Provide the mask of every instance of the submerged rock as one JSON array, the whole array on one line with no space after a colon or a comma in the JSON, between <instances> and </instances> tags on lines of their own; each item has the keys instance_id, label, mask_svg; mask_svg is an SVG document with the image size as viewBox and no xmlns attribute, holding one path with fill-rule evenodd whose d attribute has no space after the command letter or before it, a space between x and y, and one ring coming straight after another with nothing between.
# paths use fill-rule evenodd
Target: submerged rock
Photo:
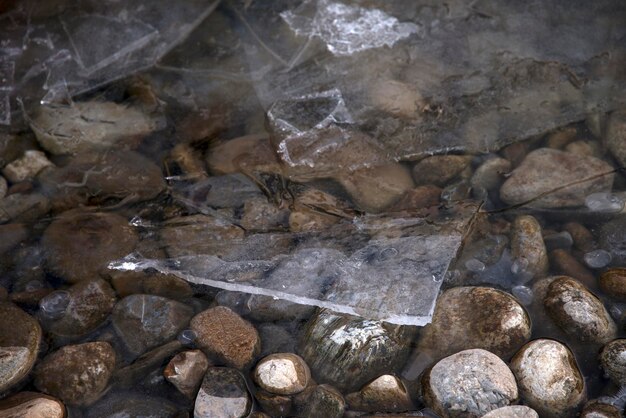
<instances>
[{"instance_id":1,"label":"submerged rock","mask_svg":"<svg viewBox=\"0 0 626 418\"><path fill-rule=\"evenodd\" d=\"M547 273L549 266L548 256L542 233L542 229L537 219L529 215L517 216L512 225L511 254L514 260L519 263L523 262L524 267L523 270L529 274L531 278L539 278L543 276Z\"/></svg>"},{"instance_id":2,"label":"submerged rock","mask_svg":"<svg viewBox=\"0 0 626 418\"><path fill-rule=\"evenodd\" d=\"M620 301L626 301L626 268L613 268L607 270L601 274L598 280L598 283L603 292L604 292L613 298Z\"/></svg>"},{"instance_id":3,"label":"submerged rock","mask_svg":"<svg viewBox=\"0 0 626 418\"><path fill-rule=\"evenodd\" d=\"M165 378L177 388L178 390L189 398L194 398L205 374L210 364L205 355L199 350L188 350L180 353L173 357L165 368L163 373Z\"/></svg>"},{"instance_id":4,"label":"submerged rock","mask_svg":"<svg viewBox=\"0 0 626 418\"><path fill-rule=\"evenodd\" d=\"M323 384L315 386L308 391L304 397L303 405L299 409L298 416L305 418L339 418L343 417L345 408L345 400L339 391L330 385Z\"/></svg>"},{"instance_id":5,"label":"submerged rock","mask_svg":"<svg viewBox=\"0 0 626 418\"><path fill-rule=\"evenodd\" d=\"M0 401L0 416L7 418L66 418L66 409L62 402L57 399L40 393L30 392L21 392L6 399Z\"/></svg>"},{"instance_id":6,"label":"submerged rock","mask_svg":"<svg viewBox=\"0 0 626 418\"><path fill-rule=\"evenodd\" d=\"M415 164L412 170L413 179L417 185L426 185L431 184L440 187L447 185L449 181L457 176L467 167L468 167L472 157L459 155L435 155L424 159Z\"/></svg>"},{"instance_id":7,"label":"submerged rock","mask_svg":"<svg viewBox=\"0 0 626 418\"><path fill-rule=\"evenodd\" d=\"M17 183L22 181L34 179L39 172L48 167L54 166L54 164L48 160L43 152L35 150L27 150L22 157L10 163L3 168L2 173L10 182Z\"/></svg>"},{"instance_id":8,"label":"submerged rock","mask_svg":"<svg viewBox=\"0 0 626 418\"><path fill-rule=\"evenodd\" d=\"M606 130L605 143L617 161L622 167L626 166L626 110L614 111L610 116Z\"/></svg>"},{"instance_id":9,"label":"submerged rock","mask_svg":"<svg viewBox=\"0 0 626 418\"><path fill-rule=\"evenodd\" d=\"M398 412L412 410L414 406L407 388L400 378L393 375L382 375L365 385L357 392L346 395L346 400L351 410L370 412Z\"/></svg>"},{"instance_id":10,"label":"submerged rock","mask_svg":"<svg viewBox=\"0 0 626 418\"><path fill-rule=\"evenodd\" d=\"M240 418L247 417L252 407L252 398L248 391L245 380L239 371L231 368L221 367L209 368L203 379L201 386L195 401L194 414L194 418L218 418L216 417Z\"/></svg>"},{"instance_id":11,"label":"submerged rock","mask_svg":"<svg viewBox=\"0 0 626 418\"><path fill-rule=\"evenodd\" d=\"M616 266L622 266L626 265L626 217L622 216L607 222L600 226L597 234L599 245L599 247L609 252L611 255L612 260L611 265Z\"/></svg>"},{"instance_id":12,"label":"submerged rock","mask_svg":"<svg viewBox=\"0 0 626 418\"><path fill-rule=\"evenodd\" d=\"M268 392L280 395L292 395L303 391L308 385L311 377L309 367L301 357L291 353L276 353L265 357L259 361L255 368L253 377L258 386Z\"/></svg>"},{"instance_id":13,"label":"submerged rock","mask_svg":"<svg viewBox=\"0 0 626 418\"><path fill-rule=\"evenodd\" d=\"M626 339L616 339L606 344L603 348L600 354L600 361L603 369L610 379L619 387L626 387Z\"/></svg>"},{"instance_id":14,"label":"submerged rock","mask_svg":"<svg viewBox=\"0 0 626 418\"><path fill-rule=\"evenodd\" d=\"M581 156L566 152L545 148L541 148L529 153L520 165L511 174L500 190L500 197L506 203L511 205L526 204L530 207L541 208L553 208L577 206L583 205L587 196L593 193L610 191L613 183L614 173L611 165L599 159L589 156Z\"/></svg>"}]
</instances>

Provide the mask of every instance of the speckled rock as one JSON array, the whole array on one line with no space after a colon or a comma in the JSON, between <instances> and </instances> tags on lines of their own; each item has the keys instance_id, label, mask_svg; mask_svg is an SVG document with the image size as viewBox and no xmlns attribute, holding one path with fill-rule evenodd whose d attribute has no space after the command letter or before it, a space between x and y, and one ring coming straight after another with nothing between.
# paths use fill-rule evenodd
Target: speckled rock
<instances>
[{"instance_id":1,"label":"speckled rock","mask_svg":"<svg viewBox=\"0 0 626 418\"><path fill-rule=\"evenodd\" d=\"M38 365L35 371L35 386L42 391L58 398L70 405L88 405L100 398L109 381L115 365L116 358L115 353L111 345L105 342L92 342L82 344L65 346L55 352L46 356Z\"/></svg>"},{"instance_id":2,"label":"speckled rock","mask_svg":"<svg viewBox=\"0 0 626 418\"><path fill-rule=\"evenodd\" d=\"M458 175L467 167L471 161L472 156L456 155L436 155L427 157L415 164L412 170L413 179L417 185L432 184L441 187L445 186L448 182Z\"/></svg>"},{"instance_id":3,"label":"speckled rock","mask_svg":"<svg viewBox=\"0 0 626 418\"><path fill-rule=\"evenodd\" d=\"M618 387L622 387L626 386L626 339L616 339L606 344L603 348L600 354L600 361L605 372L609 377Z\"/></svg>"},{"instance_id":4,"label":"speckled rock","mask_svg":"<svg viewBox=\"0 0 626 418\"><path fill-rule=\"evenodd\" d=\"M60 336L74 337L83 335L93 330L101 324L108 316L115 304L116 300L115 293L108 283L101 279L96 278L91 280L84 280L72 286L67 290L68 294L69 302L66 309L59 318L49 318L44 314L40 315L43 325L47 331Z\"/></svg>"},{"instance_id":5,"label":"speckled rock","mask_svg":"<svg viewBox=\"0 0 626 418\"><path fill-rule=\"evenodd\" d=\"M583 205L586 197L592 193L610 191L614 176L611 172L614 168L607 163L594 157L576 155L571 153L545 148L541 148L529 153L523 161L512 173L500 190L500 197L505 203L513 205L528 202L528 206L539 208L548 208L567 207ZM591 180L573 184L574 180L579 181L587 177Z\"/></svg>"},{"instance_id":6,"label":"speckled rock","mask_svg":"<svg viewBox=\"0 0 626 418\"><path fill-rule=\"evenodd\" d=\"M393 375L382 375L367 384L357 392L346 395L346 401L351 410L370 412L396 412L412 410L414 406L406 386L401 379Z\"/></svg>"},{"instance_id":7,"label":"speckled rock","mask_svg":"<svg viewBox=\"0 0 626 418\"><path fill-rule=\"evenodd\" d=\"M252 407L252 399L247 389L246 382L244 378L239 371L231 368L219 367L211 367L206 373L195 401L194 414L194 418L240 418L247 417Z\"/></svg>"},{"instance_id":8,"label":"speckled rock","mask_svg":"<svg viewBox=\"0 0 626 418\"><path fill-rule=\"evenodd\" d=\"M292 353L276 353L265 357L259 361L255 368L253 377L258 386L267 392L280 395L292 395L303 391L308 385L311 377L309 368L304 360L299 356Z\"/></svg>"},{"instance_id":9,"label":"speckled rock","mask_svg":"<svg viewBox=\"0 0 626 418\"><path fill-rule=\"evenodd\" d=\"M531 323L528 314L514 297L506 293L492 288L482 287L457 287L445 291L439 298L431 323L425 327L418 343L420 349L433 353L433 358L438 359L465 349L474 348L481 348L489 351L505 359L509 358L513 354L530 339L531 331Z\"/></svg>"},{"instance_id":10,"label":"speckled rock","mask_svg":"<svg viewBox=\"0 0 626 418\"><path fill-rule=\"evenodd\" d=\"M173 338L181 331L186 328L193 314L192 308L179 302L158 296L150 295L130 295L118 302L113 309L112 318L113 326L121 337L128 350L134 354L138 355Z\"/></svg>"},{"instance_id":11,"label":"speckled rock","mask_svg":"<svg viewBox=\"0 0 626 418\"><path fill-rule=\"evenodd\" d=\"M134 250L138 240L137 234L124 217L110 213L101 213L87 212L80 210L72 210L62 214L51 223L45 231L42 238L42 244L46 259L46 266L54 274L69 282L73 283L97 277L101 271L105 270L110 262L125 256Z\"/></svg>"},{"instance_id":12,"label":"speckled rock","mask_svg":"<svg viewBox=\"0 0 626 418\"><path fill-rule=\"evenodd\" d=\"M0 417L7 418L64 418L67 416L65 406L57 399L40 393L30 392L22 392L0 401Z\"/></svg>"},{"instance_id":13,"label":"speckled rock","mask_svg":"<svg viewBox=\"0 0 626 418\"><path fill-rule=\"evenodd\" d=\"M526 404L536 410L543 417L574 417L575 411L584 400L586 391L584 379L570 350L562 344L556 341L545 339L538 339L527 344L511 359L511 368L517 380L522 398Z\"/></svg>"},{"instance_id":14,"label":"speckled rock","mask_svg":"<svg viewBox=\"0 0 626 418\"><path fill-rule=\"evenodd\" d=\"M619 267L626 265L626 217L621 216L616 218L601 225L598 230L596 235L598 240L599 248L604 249L610 253L612 257L611 265Z\"/></svg>"},{"instance_id":15,"label":"speckled rock","mask_svg":"<svg viewBox=\"0 0 626 418\"><path fill-rule=\"evenodd\" d=\"M393 372L403 365L409 353L413 330L407 327L395 326L387 323L338 314L324 309L315 314L308 322L301 337L299 352L309 366L313 376L318 382L327 382L347 392L357 390L363 385L374 378L386 372Z\"/></svg>"},{"instance_id":16,"label":"speckled rock","mask_svg":"<svg viewBox=\"0 0 626 418\"><path fill-rule=\"evenodd\" d=\"M620 110L612 113L609 118L605 136L605 143L615 158L622 167L626 166L626 110Z\"/></svg>"},{"instance_id":17,"label":"speckled rock","mask_svg":"<svg viewBox=\"0 0 626 418\"><path fill-rule=\"evenodd\" d=\"M515 218L512 225L511 238L511 254L513 259L519 262L523 262L524 268L533 278L539 278L543 276L547 273L549 266L548 257L542 234L542 229L538 221L533 216L527 215L523 215Z\"/></svg>"},{"instance_id":18,"label":"speckled rock","mask_svg":"<svg viewBox=\"0 0 626 418\"><path fill-rule=\"evenodd\" d=\"M0 394L17 384L28 375L36 361L42 336L41 327L35 319L10 302L2 301L0 305Z\"/></svg>"},{"instance_id":19,"label":"speckled rock","mask_svg":"<svg viewBox=\"0 0 626 418\"><path fill-rule=\"evenodd\" d=\"M252 364L260 350L260 339L257 331L252 324L243 319L229 308L218 306L204 311L194 316L189 326L197 334L196 345L206 353L208 357L238 369L243 369Z\"/></svg>"},{"instance_id":20,"label":"speckled rock","mask_svg":"<svg viewBox=\"0 0 626 418\"><path fill-rule=\"evenodd\" d=\"M600 300L576 280L566 276L560 276L550 283L544 302L547 313L565 332L581 341L603 343L615 338L617 330L613 320Z\"/></svg>"},{"instance_id":21,"label":"speckled rock","mask_svg":"<svg viewBox=\"0 0 626 418\"><path fill-rule=\"evenodd\" d=\"M13 183L16 183L27 180L32 180L42 170L47 167L53 166L52 162L49 161L43 152L35 150L29 150L24 152L24 155L20 158L10 163L3 168L2 173L7 179Z\"/></svg>"},{"instance_id":22,"label":"speckled rock","mask_svg":"<svg viewBox=\"0 0 626 418\"><path fill-rule=\"evenodd\" d=\"M462 351L445 358L436 363L422 378L422 394L426 405L434 410L443 417L480 417L488 412L515 402L518 398L518 390L515 378L506 364L497 356L480 348Z\"/></svg>"},{"instance_id":23,"label":"speckled rock","mask_svg":"<svg viewBox=\"0 0 626 418\"><path fill-rule=\"evenodd\" d=\"M602 273L599 278L598 283L603 292L604 292L613 298L620 301L626 301L626 268L612 268Z\"/></svg>"},{"instance_id":24,"label":"speckled rock","mask_svg":"<svg viewBox=\"0 0 626 418\"><path fill-rule=\"evenodd\" d=\"M165 368L163 373L165 378L177 388L182 393L191 399L195 397L205 374L210 365L208 360L202 351L198 350L188 350L180 353L173 357Z\"/></svg>"},{"instance_id":25,"label":"speckled rock","mask_svg":"<svg viewBox=\"0 0 626 418\"><path fill-rule=\"evenodd\" d=\"M312 387L306 394L304 406L299 409L297 416L305 418L339 418L343 417L345 406L345 400L339 391L330 385L323 384Z\"/></svg>"},{"instance_id":26,"label":"speckled rock","mask_svg":"<svg viewBox=\"0 0 626 418\"><path fill-rule=\"evenodd\" d=\"M578 418L623 418L623 409L616 405L606 403L596 400L592 400L585 405Z\"/></svg>"},{"instance_id":27,"label":"speckled rock","mask_svg":"<svg viewBox=\"0 0 626 418\"><path fill-rule=\"evenodd\" d=\"M508 406L496 409L491 411L483 416L483 418L539 418L539 415L533 409L526 406L520 405L515 405L513 406Z\"/></svg>"}]
</instances>

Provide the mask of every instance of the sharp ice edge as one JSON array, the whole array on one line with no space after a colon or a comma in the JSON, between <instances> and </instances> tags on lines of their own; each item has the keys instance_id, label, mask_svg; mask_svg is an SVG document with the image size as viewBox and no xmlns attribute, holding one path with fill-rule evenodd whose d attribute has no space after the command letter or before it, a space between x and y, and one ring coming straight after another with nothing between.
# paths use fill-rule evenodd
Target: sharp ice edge
<instances>
[{"instance_id":1,"label":"sharp ice edge","mask_svg":"<svg viewBox=\"0 0 626 418\"><path fill-rule=\"evenodd\" d=\"M320 38L326 45L329 51L337 56L347 56L364 50L386 46L392 46L398 41L418 32L418 26L413 23L401 23L394 17L389 15L378 9L369 9L326 0L317 0L317 12L307 26L302 25L302 16L291 10L283 11L280 15L297 35Z\"/></svg>"},{"instance_id":2,"label":"sharp ice edge","mask_svg":"<svg viewBox=\"0 0 626 418\"><path fill-rule=\"evenodd\" d=\"M128 271L142 271L150 268L154 269L163 274L172 274L189 282L200 285L204 285L234 292L241 292L256 295L266 296L290 301L301 305L314 306L328 309L335 312L360 317L364 316L351 307L344 305L307 297L299 296L289 293L261 288L251 285L246 285L238 283L226 282L204 278L189 274L169 267L162 260L150 259L143 259L139 261L131 261L123 259L109 263L108 268L113 270ZM421 326L427 325L430 321L430 316L420 316L392 314L373 319L398 325ZM431 315L434 308L434 302L431 311Z\"/></svg>"}]
</instances>

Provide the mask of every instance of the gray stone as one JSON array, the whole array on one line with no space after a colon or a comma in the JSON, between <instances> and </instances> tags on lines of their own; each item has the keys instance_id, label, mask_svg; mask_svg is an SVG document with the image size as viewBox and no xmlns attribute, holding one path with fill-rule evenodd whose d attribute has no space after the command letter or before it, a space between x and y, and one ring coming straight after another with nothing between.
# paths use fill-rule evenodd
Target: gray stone
<instances>
[{"instance_id":1,"label":"gray stone","mask_svg":"<svg viewBox=\"0 0 626 418\"><path fill-rule=\"evenodd\" d=\"M496 409L491 411L483 416L483 418L539 418L539 415L533 409L526 406L520 405L515 405L513 406L508 406Z\"/></svg>"},{"instance_id":2,"label":"gray stone","mask_svg":"<svg viewBox=\"0 0 626 418\"><path fill-rule=\"evenodd\" d=\"M570 350L565 346L557 341L545 339L538 339L526 344L511 360L511 368L517 380L522 397L527 405L536 410L540 416L553 417L570 417L575 415L575 411L584 400L586 392L584 379Z\"/></svg>"},{"instance_id":3,"label":"gray stone","mask_svg":"<svg viewBox=\"0 0 626 418\"><path fill-rule=\"evenodd\" d=\"M219 367L209 368L203 379L201 386L195 401L194 414L194 418L240 418L247 417L252 407L252 398L247 390L246 381L239 371L231 368Z\"/></svg>"},{"instance_id":4,"label":"gray stone","mask_svg":"<svg viewBox=\"0 0 626 418\"><path fill-rule=\"evenodd\" d=\"M600 361L603 369L608 376L618 387L622 387L626 386L626 339L616 339L606 344L603 348L600 354Z\"/></svg>"},{"instance_id":5,"label":"gray stone","mask_svg":"<svg viewBox=\"0 0 626 418\"><path fill-rule=\"evenodd\" d=\"M161 418L174 418L183 417L187 415L179 415L179 409L173 404L165 399L151 396L141 393L125 392L109 393L101 399L87 410L86 417L91 418L131 418L138 417Z\"/></svg>"},{"instance_id":6,"label":"gray stone","mask_svg":"<svg viewBox=\"0 0 626 418\"><path fill-rule=\"evenodd\" d=\"M480 349L470 349L454 354L441 360L430 369L422 378L422 390L425 404L444 417L479 417L484 415L488 412L515 402L518 398L518 390L515 378L506 364L497 356L487 351Z\"/></svg>"},{"instance_id":7,"label":"gray stone","mask_svg":"<svg viewBox=\"0 0 626 418\"><path fill-rule=\"evenodd\" d=\"M519 263L523 262L524 267L523 270L529 273L532 278L541 278L547 273L549 266L548 256L545 244L542 235L542 230L540 224L533 216L527 215L517 216L512 224L511 239L511 253L513 260Z\"/></svg>"},{"instance_id":8,"label":"gray stone","mask_svg":"<svg viewBox=\"0 0 626 418\"><path fill-rule=\"evenodd\" d=\"M321 310L308 321L300 345L299 353L310 367L313 377L322 382L327 382L347 391L354 391L370 380L384 373L392 373L403 365L409 353L412 334L412 328L392 325L384 322L367 320L346 315L337 314L327 310Z\"/></svg>"},{"instance_id":9,"label":"gray stone","mask_svg":"<svg viewBox=\"0 0 626 418\"><path fill-rule=\"evenodd\" d=\"M6 180L4 177L0 176L0 199L4 198L6 196L8 189L8 185Z\"/></svg>"},{"instance_id":10,"label":"gray stone","mask_svg":"<svg viewBox=\"0 0 626 418\"><path fill-rule=\"evenodd\" d=\"M41 327L36 320L16 306L8 302L0 302L0 394L14 386L29 374L36 361L42 336Z\"/></svg>"},{"instance_id":11,"label":"gray stone","mask_svg":"<svg viewBox=\"0 0 626 418\"><path fill-rule=\"evenodd\" d=\"M149 295L131 295L119 301L113 309L112 318L113 325L130 352L137 355L172 339L181 331L186 328L193 314L193 309L179 302L159 296Z\"/></svg>"},{"instance_id":12,"label":"gray stone","mask_svg":"<svg viewBox=\"0 0 626 418\"><path fill-rule=\"evenodd\" d=\"M264 390L271 393L281 395L292 395L303 391L308 385L311 378L309 368L304 360L300 357L292 353L276 353L265 357L259 361L255 368L253 377L258 386Z\"/></svg>"},{"instance_id":13,"label":"gray stone","mask_svg":"<svg viewBox=\"0 0 626 418\"><path fill-rule=\"evenodd\" d=\"M191 206L199 208L207 207L222 208L237 208L243 206L246 201L254 198L263 197L260 189L253 181L241 173L210 177L194 183L182 191L183 195L187 200L191 201Z\"/></svg>"},{"instance_id":14,"label":"gray stone","mask_svg":"<svg viewBox=\"0 0 626 418\"><path fill-rule=\"evenodd\" d=\"M0 401L0 416L4 418L66 418L66 409L62 402L57 399L40 393L30 392L21 392L17 394Z\"/></svg>"},{"instance_id":15,"label":"gray stone","mask_svg":"<svg viewBox=\"0 0 626 418\"><path fill-rule=\"evenodd\" d=\"M274 230L282 230L287 228L289 220L289 211L278 207L264 197L257 197L249 199L245 202L240 222L241 226L247 231L257 231L264 232Z\"/></svg>"},{"instance_id":16,"label":"gray stone","mask_svg":"<svg viewBox=\"0 0 626 418\"><path fill-rule=\"evenodd\" d=\"M581 156L566 152L545 148L541 148L529 153L520 165L512 173L500 190L500 198L509 205L526 204L530 207L541 208L553 208L579 206L584 204L587 196L593 193L611 191L614 176L613 167L609 164L597 158L588 156Z\"/></svg>"},{"instance_id":17,"label":"gray stone","mask_svg":"<svg viewBox=\"0 0 626 418\"><path fill-rule=\"evenodd\" d=\"M529 340L531 335L531 321L526 311L513 296L498 290L486 287L457 287L445 291L440 297L436 306L432 323L425 327L419 340L418 345L420 350L429 352L435 360L466 349L479 348L489 351L503 358L507 359Z\"/></svg>"},{"instance_id":18,"label":"gray stone","mask_svg":"<svg viewBox=\"0 0 626 418\"><path fill-rule=\"evenodd\" d=\"M0 199L0 223L5 223L10 221L23 222L31 222L37 220L42 216L49 212L50 208L50 201L44 195L34 192L32 193L13 193Z\"/></svg>"},{"instance_id":19,"label":"gray stone","mask_svg":"<svg viewBox=\"0 0 626 418\"><path fill-rule=\"evenodd\" d=\"M581 418L623 418L623 408L618 405L613 404L609 403L605 403L597 399L588 402L584 407L579 416Z\"/></svg>"},{"instance_id":20,"label":"gray stone","mask_svg":"<svg viewBox=\"0 0 626 418\"><path fill-rule=\"evenodd\" d=\"M191 399L195 397L205 374L211 364L201 350L188 350L180 353L173 357L165 368L163 373L166 379L171 383L182 393Z\"/></svg>"},{"instance_id":21,"label":"gray stone","mask_svg":"<svg viewBox=\"0 0 626 418\"><path fill-rule=\"evenodd\" d=\"M544 300L544 305L548 314L565 332L581 341L600 343L604 343L614 338L617 333L617 327L601 301L579 282L567 276L560 276L551 282Z\"/></svg>"},{"instance_id":22,"label":"gray stone","mask_svg":"<svg viewBox=\"0 0 626 418\"><path fill-rule=\"evenodd\" d=\"M614 111L611 115L610 115L605 136L605 141L606 145L618 162L622 167L626 166L626 110Z\"/></svg>"},{"instance_id":23,"label":"gray stone","mask_svg":"<svg viewBox=\"0 0 626 418\"><path fill-rule=\"evenodd\" d=\"M626 217L621 216L605 223L599 228L597 235L599 247L609 252L612 257L612 261L611 265L616 266L622 266L626 265Z\"/></svg>"},{"instance_id":24,"label":"gray stone","mask_svg":"<svg viewBox=\"0 0 626 418\"><path fill-rule=\"evenodd\" d=\"M38 365L35 371L35 386L43 392L57 397L69 405L90 405L100 398L106 388L115 366L116 358L115 352L109 343L103 342L91 342L77 345L68 345L46 356Z\"/></svg>"}]
</instances>

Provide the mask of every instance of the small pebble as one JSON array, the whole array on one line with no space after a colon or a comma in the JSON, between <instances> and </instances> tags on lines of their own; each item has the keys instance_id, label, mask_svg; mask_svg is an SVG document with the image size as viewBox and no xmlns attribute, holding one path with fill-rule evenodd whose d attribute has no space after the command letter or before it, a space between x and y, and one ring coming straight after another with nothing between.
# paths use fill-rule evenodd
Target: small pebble
<instances>
[{"instance_id":1,"label":"small pebble","mask_svg":"<svg viewBox=\"0 0 626 418\"><path fill-rule=\"evenodd\" d=\"M517 216L512 225L511 240L511 255L514 260L525 260L528 264L523 267L523 271L527 271L534 277L538 278L542 277L547 273L549 265L547 252L542 235L542 229L537 219L529 215Z\"/></svg>"},{"instance_id":2,"label":"small pebble","mask_svg":"<svg viewBox=\"0 0 626 418\"><path fill-rule=\"evenodd\" d=\"M548 251L561 248L569 250L573 244L573 239L570 233L566 231L562 231L562 232L550 234L544 236L544 242Z\"/></svg>"},{"instance_id":3,"label":"small pebble","mask_svg":"<svg viewBox=\"0 0 626 418\"><path fill-rule=\"evenodd\" d=\"M604 268L610 264L612 258L610 253L604 250L600 249L599 250L595 250L584 254L584 260L587 265L591 268L598 269Z\"/></svg>"},{"instance_id":4,"label":"small pebble","mask_svg":"<svg viewBox=\"0 0 626 418\"><path fill-rule=\"evenodd\" d=\"M284 395L280 395L267 392L259 388L255 394L255 398L263 410L271 415L276 417L291 416L293 401L292 397Z\"/></svg>"},{"instance_id":5,"label":"small pebble","mask_svg":"<svg viewBox=\"0 0 626 418\"><path fill-rule=\"evenodd\" d=\"M217 417L240 418L247 417L252 407L253 402L247 387L245 379L240 372L232 368L220 367L210 367L204 377L199 391L196 397L194 409L194 418L219 418Z\"/></svg>"},{"instance_id":6,"label":"small pebble","mask_svg":"<svg viewBox=\"0 0 626 418\"><path fill-rule=\"evenodd\" d=\"M618 196L611 193L603 192L601 193L594 193L590 195L585 198L585 204L587 208L591 211L595 212L610 213L616 213L621 212L624 208L624 200Z\"/></svg>"},{"instance_id":7,"label":"small pebble","mask_svg":"<svg viewBox=\"0 0 626 418\"><path fill-rule=\"evenodd\" d=\"M429 184L442 187L448 184L452 179L458 175L468 166L471 161L472 156L450 155L437 155L428 157L420 161L413 167L412 174L416 185L424 185Z\"/></svg>"},{"instance_id":8,"label":"small pebble","mask_svg":"<svg viewBox=\"0 0 626 418\"><path fill-rule=\"evenodd\" d=\"M583 225L579 223L575 222L568 222L562 227L565 231L569 232L572 237L574 245L577 249L583 252L591 252L594 248L594 238L592 233Z\"/></svg>"},{"instance_id":9,"label":"small pebble","mask_svg":"<svg viewBox=\"0 0 626 418\"><path fill-rule=\"evenodd\" d=\"M606 344L603 348L600 354L600 361L603 369L610 379L619 387L626 387L626 339L616 339Z\"/></svg>"},{"instance_id":10,"label":"small pebble","mask_svg":"<svg viewBox=\"0 0 626 418\"><path fill-rule=\"evenodd\" d=\"M12 183L17 183L35 178L39 172L48 167L54 166L54 164L47 159L45 153L35 150L29 150L24 152L24 155L18 159L5 166L2 171L3 175Z\"/></svg>"},{"instance_id":11,"label":"small pebble","mask_svg":"<svg viewBox=\"0 0 626 418\"><path fill-rule=\"evenodd\" d=\"M254 371L254 380L260 388L271 393L281 395L292 395L301 392L308 386L310 379L310 369L302 358L292 353L278 353L267 356L259 361Z\"/></svg>"},{"instance_id":12,"label":"small pebble","mask_svg":"<svg viewBox=\"0 0 626 418\"><path fill-rule=\"evenodd\" d=\"M569 252L563 249L557 249L550 252L549 255L550 264L554 272L575 278L586 286L591 287L595 287L595 277L593 273L575 257Z\"/></svg>"},{"instance_id":13,"label":"small pebble","mask_svg":"<svg viewBox=\"0 0 626 418\"><path fill-rule=\"evenodd\" d=\"M598 283L603 292L604 292L613 298L622 301L626 301L626 268L612 268L602 273L599 278Z\"/></svg>"},{"instance_id":14,"label":"small pebble","mask_svg":"<svg viewBox=\"0 0 626 418\"><path fill-rule=\"evenodd\" d=\"M586 392L584 379L570 350L565 346L557 341L545 339L538 339L526 344L511 360L511 368L517 380L521 396L525 403L537 411L540 416L565 418L575 416L575 411L584 400Z\"/></svg>"},{"instance_id":15,"label":"small pebble","mask_svg":"<svg viewBox=\"0 0 626 418\"><path fill-rule=\"evenodd\" d=\"M173 357L165 368L163 372L164 377L178 389L182 393L190 398L194 398L196 395L204 376L210 365L209 361L203 353L199 350L191 350L182 352Z\"/></svg>"},{"instance_id":16,"label":"small pebble","mask_svg":"<svg viewBox=\"0 0 626 418\"><path fill-rule=\"evenodd\" d=\"M522 305L526 306L531 305L534 299L534 295L531 288L526 286L514 286L510 292L519 300Z\"/></svg>"}]
</instances>

